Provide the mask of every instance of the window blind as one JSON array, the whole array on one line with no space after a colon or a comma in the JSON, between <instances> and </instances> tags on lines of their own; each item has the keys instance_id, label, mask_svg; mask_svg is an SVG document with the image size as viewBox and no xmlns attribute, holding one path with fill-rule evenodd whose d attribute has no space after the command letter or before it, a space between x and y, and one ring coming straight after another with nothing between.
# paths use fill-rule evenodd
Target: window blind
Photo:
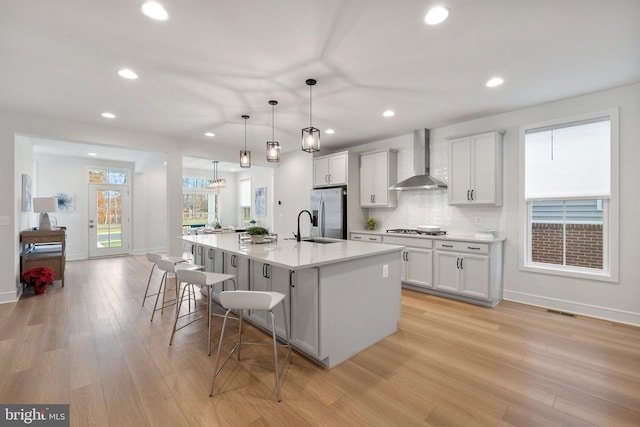
<instances>
[{"instance_id":1,"label":"window blind","mask_svg":"<svg viewBox=\"0 0 640 427\"><path fill-rule=\"evenodd\" d=\"M607 199L610 195L610 118L606 117L590 121L567 124L560 126L526 130L525 135L525 196L527 200L546 199L577 199L590 198Z\"/></svg>"},{"instance_id":2,"label":"window blind","mask_svg":"<svg viewBox=\"0 0 640 427\"><path fill-rule=\"evenodd\" d=\"M251 180L240 180L240 207L251 207Z\"/></svg>"}]
</instances>

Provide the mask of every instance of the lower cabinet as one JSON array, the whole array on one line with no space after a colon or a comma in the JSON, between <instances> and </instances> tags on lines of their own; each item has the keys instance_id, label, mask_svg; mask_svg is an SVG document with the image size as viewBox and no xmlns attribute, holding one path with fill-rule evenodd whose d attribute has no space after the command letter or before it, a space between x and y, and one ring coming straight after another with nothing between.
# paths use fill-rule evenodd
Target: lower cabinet
<instances>
[{"instance_id":1,"label":"lower cabinet","mask_svg":"<svg viewBox=\"0 0 640 427\"><path fill-rule=\"evenodd\" d=\"M422 287L431 288L432 284L433 250L432 252L433 241L429 239L421 239L392 236L384 236L383 243L405 246L405 248L402 252L402 260L401 281L405 284Z\"/></svg>"},{"instance_id":2,"label":"lower cabinet","mask_svg":"<svg viewBox=\"0 0 640 427\"><path fill-rule=\"evenodd\" d=\"M313 356L319 356L319 330L318 269L307 269L295 271L258 261L252 260L249 262L250 278L250 289L257 291L268 291L279 292L285 295L285 306L289 320L289 334L292 345ZM270 315L264 311L252 311L246 317L256 324L268 330L271 328ZM281 304L274 309L277 335L284 338L286 334Z\"/></svg>"},{"instance_id":3,"label":"lower cabinet","mask_svg":"<svg viewBox=\"0 0 640 427\"><path fill-rule=\"evenodd\" d=\"M492 301L500 298L499 292L500 278L498 254L491 252L498 252L499 244L486 244L467 242L451 242L437 241L435 254L434 289L458 294L468 297Z\"/></svg>"}]
</instances>

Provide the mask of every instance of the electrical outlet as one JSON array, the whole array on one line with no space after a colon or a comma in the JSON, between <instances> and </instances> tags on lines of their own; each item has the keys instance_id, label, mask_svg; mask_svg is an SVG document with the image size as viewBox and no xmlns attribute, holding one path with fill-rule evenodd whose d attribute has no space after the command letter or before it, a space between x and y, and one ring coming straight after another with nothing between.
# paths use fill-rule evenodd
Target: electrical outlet
<instances>
[{"instance_id":1,"label":"electrical outlet","mask_svg":"<svg viewBox=\"0 0 640 427\"><path fill-rule=\"evenodd\" d=\"M388 268L388 264L384 264L382 270L382 272L383 278L387 278L389 274Z\"/></svg>"},{"instance_id":2,"label":"electrical outlet","mask_svg":"<svg viewBox=\"0 0 640 427\"><path fill-rule=\"evenodd\" d=\"M0 226L8 226L10 221L10 217L8 216L0 216Z\"/></svg>"},{"instance_id":3,"label":"electrical outlet","mask_svg":"<svg viewBox=\"0 0 640 427\"><path fill-rule=\"evenodd\" d=\"M481 222L481 217L477 217L473 218L475 219L475 224L477 225L481 224L482 220Z\"/></svg>"}]
</instances>

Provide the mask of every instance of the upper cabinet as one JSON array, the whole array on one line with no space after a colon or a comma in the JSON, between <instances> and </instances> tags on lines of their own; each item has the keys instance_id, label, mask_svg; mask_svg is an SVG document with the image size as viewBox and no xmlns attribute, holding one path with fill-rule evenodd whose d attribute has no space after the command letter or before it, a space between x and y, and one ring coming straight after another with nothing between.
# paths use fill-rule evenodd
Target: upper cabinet
<instances>
[{"instance_id":1,"label":"upper cabinet","mask_svg":"<svg viewBox=\"0 0 640 427\"><path fill-rule=\"evenodd\" d=\"M493 131L485 133L456 138L449 140L449 184L448 193L450 205L474 205L497 206L502 205L502 131Z\"/></svg>"},{"instance_id":2,"label":"upper cabinet","mask_svg":"<svg viewBox=\"0 0 640 427\"><path fill-rule=\"evenodd\" d=\"M396 206L396 200L397 196L395 192L390 192L389 187L397 182L397 150L384 150L382 151L370 152L361 154L360 159L360 203L361 207L369 208L374 207L392 207Z\"/></svg>"},{"instance_id":3,"label":"upper cabinet","mask_svg":"<svg viewBox=\"0 0 640 427\"><path fill-rule=\"evenodd\" d=\"M313 184L314 188L343 185L347 185L348 172L348 153L347 151L336 153L329 155L314 157L314 175Z\"/></svg>"}]
</instances>

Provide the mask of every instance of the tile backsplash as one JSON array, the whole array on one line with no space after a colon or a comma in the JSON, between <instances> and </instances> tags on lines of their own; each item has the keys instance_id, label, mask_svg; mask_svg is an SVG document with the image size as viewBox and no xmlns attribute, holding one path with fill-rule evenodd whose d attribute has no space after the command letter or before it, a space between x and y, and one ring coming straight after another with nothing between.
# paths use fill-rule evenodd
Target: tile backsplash
<instances>
[{"instance_id":1,"label":"tile backsplash","mask_svg":"<svg viewBox=\"0 0 640 427\"><path fill-rule=\"evenodd\" d=\"M504 207L450 206L448 202L448 189L424 190L398 191L397 208L387 208L369 209L368 216L376 219L378 223L377 228L381 230L396 228L414 228L419 225L426 224L438 225L452 235L471 235L480 230L495 230L500 237L505 235L505 228ZM446 183L449 181L448 172L448 154L446 141L435 141L431 140L431 167L430 174ZM406 140L392 148L398 148L398 182L415 174L413 168L413 148L408 137Z\"/></svg>"}]
</instances>

